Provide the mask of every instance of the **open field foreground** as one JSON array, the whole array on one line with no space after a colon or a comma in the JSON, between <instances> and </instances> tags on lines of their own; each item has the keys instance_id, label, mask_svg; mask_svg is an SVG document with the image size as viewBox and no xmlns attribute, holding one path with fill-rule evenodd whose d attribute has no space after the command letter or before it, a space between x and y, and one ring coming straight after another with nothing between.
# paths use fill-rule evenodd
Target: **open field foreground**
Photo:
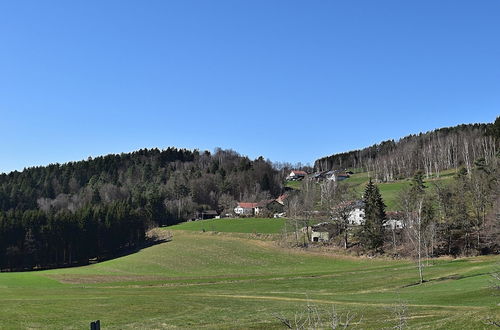
<instances>
[{"instance_id":1,"label":"open field foreground","mask_svg":"<svg viewBox=\"0 0 500 330\"><path fill-rule=\"evenodd\" d=\"M157 245L128 256L84 267L35 272L0 274L0 329L32 328L52 328L85 329L90 321L99 319L104 329L161 328L284 328L272 314L280 314L293 319L295 314L304 311L308 303L320 311L330 311L333 306L339 314L349 311L359 315L353 321L360 328L369 329L395 326L396 319L391 310L397 302L405 302L408 310L407 316L409 328L446 329L478 329L487 328L483 321L487 316L500 316L499 296L494 296L489 288L489 274L500 259L496 256L469 258L456 260L446 259L434 260L433 265L426 268L425 275L429 282L419 285L413 285L417 280L417 273L413 263L406 261L325 256L319 253L287 250L278 247L272 242L211 232L175 231L173 241Z\"/></svg>"}]
</instances>

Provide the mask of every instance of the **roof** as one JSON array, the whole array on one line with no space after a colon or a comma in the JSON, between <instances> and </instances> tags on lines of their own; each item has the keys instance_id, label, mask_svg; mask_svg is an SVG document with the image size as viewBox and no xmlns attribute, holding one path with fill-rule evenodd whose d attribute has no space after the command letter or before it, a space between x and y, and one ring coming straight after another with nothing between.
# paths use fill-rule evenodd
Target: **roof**
<instances>
[{"instance_id":1,"label":"roof","mask_svg":"<svg viewBox=\"0 0 500 330\"><path fill-rule=\"evenodd\" d=\"M364 202L361 200L348 200L350 201L345 201L338 204L333 207L333 210L335 210L339 209L343 207L350 207L354 209L358 208L360 209L364 208Z\"/></svg>"},{"instance_id":2,"label":"roof","mask_svg":"<svg viewBox=\"0 0 500 330\"><path fill-rule=\"evenodd\" d=\"M389 220L400 220L405 218L405 214L403 212L397 211L389 211L387 212L386 213L386 218Z\"/></svg>"},{"instance_id":3,"label":"roof","mask_svg":"<svg viewBox=\"0 0 500 330\"><path fill-rule=\"evenodd\" d=\"M276 199L277 202L281 204L283 204L285 200L288 196L288 194L283 194L279 196Z\"/></svg>"},{"instance_id":4,"label":"roof","mask_svg":"<svg viewBox=\"0 0 500 330\"><path fill-rule=\"evenodd\" d=\"M257 203L256 202L258 208L259 207L264 207L273 202L275 202L275 200L274 199L270 199L268 200L264 200Z\"/></svg>"},{"instance_id":5,"label":"roof","mask_svg":"<svg viewBox=\"0 0 500 330\"><path fill-rule=\"evenodd\" d=\"M219 213L215 210L207 210L205 211L201 211L200 214L207 215L218 215Z\"/></svg>"},{"instance_id":6,"label":"roof","mask_svg":"<svg viewBox=\"0 0 500 330\"><path fill-rule=\"evenodd\" d=\"M290 172L296 175L304 175L304 176L308 174L304 171L298 170L293 170Z\"/></svg>"},{"instance_id":7,"label":"roof","mask_svg":"<svg viewBox=\"0 0 500 330\"><path fill-rule=\"evenodd\" d=\"M258 207L258 203L250 203L244 202L240 202L236 205L239 207L244 208L253 208Z\"/></svg>"}]
</instances>

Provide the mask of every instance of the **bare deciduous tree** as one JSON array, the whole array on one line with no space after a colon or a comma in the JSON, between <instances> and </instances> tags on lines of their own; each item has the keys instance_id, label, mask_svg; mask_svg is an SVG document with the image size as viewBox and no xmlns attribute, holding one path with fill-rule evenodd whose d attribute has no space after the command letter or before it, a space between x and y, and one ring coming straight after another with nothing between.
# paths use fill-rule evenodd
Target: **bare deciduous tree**
<instances>
[{"instance_id":1,"label":"bare deciduous tree","mask_svg":"<svg viewBox=\"0 0 500 330\"><path fill-rule=\"evenodd\" d=\"M315 305L308 302L304 309L294 313L293 317L288 317L281 314L274 314L272 315L282 323L286 328L299 330L306 329L346 329L356 324L360 324L362 320L362 317L358 317L357 313L349 311L342 313L338 313L334 306L329 310L324 310Z\"/></svg>"}]
</instances>

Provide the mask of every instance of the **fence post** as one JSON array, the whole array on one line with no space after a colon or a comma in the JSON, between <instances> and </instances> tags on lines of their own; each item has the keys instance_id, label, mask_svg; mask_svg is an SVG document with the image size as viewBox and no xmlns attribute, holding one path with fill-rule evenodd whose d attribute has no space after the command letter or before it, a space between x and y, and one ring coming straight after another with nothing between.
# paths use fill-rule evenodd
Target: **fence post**
<instances>
[{"instance_id":1,"label":"fence post","mask_svg":"<svg viewBox=\"0 0 500 330\"><path fill-rule=\"evenodd\" d=\"M100 320L96 320L98 321L92 321L90 324L90 330L100 330Z\"/></svg>"}]
</instances>

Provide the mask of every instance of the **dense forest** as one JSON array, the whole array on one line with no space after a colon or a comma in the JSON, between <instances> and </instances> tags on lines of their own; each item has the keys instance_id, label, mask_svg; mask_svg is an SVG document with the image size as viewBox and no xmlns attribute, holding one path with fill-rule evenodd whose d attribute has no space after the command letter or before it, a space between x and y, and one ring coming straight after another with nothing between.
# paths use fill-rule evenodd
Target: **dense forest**
<instances>
[{"instance_id":1,"label":"dense forest","mask_svg":"<svg viewBox=\"0 0 500 330\"><path fill-rule=\"evenodd\" d=\"M130 153L110 155L82 161L31 168L0 175L0 269L28 269L39 267L57 266L88 262L89 258L99 258L140 244L144 241L146 229L157 225L169 225L195 217L197 213L208 209L226 213L233 209L237 201L243 200L251 202L277 196L282 190L282 174L273 168L272 164L262 158L251 160L232 151L216 149L214 153L169 148L164 150L145 149Z\"/></svg>"},{"instance_id":2,"label":"dense forest","mask_svg":"<svg viewBox=\"0 0 500 330\"><path fill-rule=\"evenodd\" d=\"M434 130L430 132L407 136L396 141L390 140L359 150L336 154L316 160L314 165L315 171L322 171L334 169L356 168L368 171L375 180L382 182L411 177L418 170L424 171L425 176L438 175L440 171L463 166L470 172L474 164L474 160L482 158L490 159L498 152L498 148L493 137L489 132L494 129L494 124L470 124Z\"/></svg>"}]
</instances>

